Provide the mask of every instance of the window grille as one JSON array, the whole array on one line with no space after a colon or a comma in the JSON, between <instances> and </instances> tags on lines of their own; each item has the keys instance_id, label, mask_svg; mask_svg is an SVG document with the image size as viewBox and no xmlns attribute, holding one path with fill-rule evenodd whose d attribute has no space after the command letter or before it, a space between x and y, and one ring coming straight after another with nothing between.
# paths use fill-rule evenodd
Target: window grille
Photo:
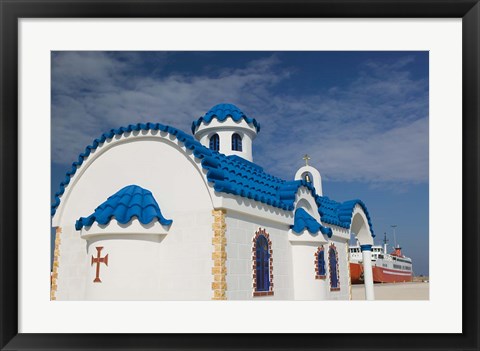
<instances>
[{"instance_id":1,"label":"window grille","mask_svg":"<svg viewBox=\"0 0 480 351\"><path fill-rule=\"evenodd\" d=\"M235 151L242 151L242 139L239 134L235 133L232 136L232 150Z\"/></svg>"},{"instance_id":2,"label":"window grille","mask_svg":"<svg viewBox=\"0 0 480 351\"><path fill-rule=\"evenodd\" d=\"M219 151L219 138L218 134L214 134L210 139L210 141L209 145L210 149L214 150L215 151Z\"/></svg>"},{"instance_id":3,"label":"window grille","mask_svg":"<svg viewBox=\"0 0 480 351\"><path fill-rule=\"evenodd\" d=\"M270 285L270 279L269 264L270 258L268 242L264 235L260 235L256 241L256 291L269 291Z\"/></svg>"},{"instance_id":4,"label":"window grille","mask_svg":"<svg viewBox=\"0 0 480 351\"><path fill-rule=\"evenodd\" d=\"M330 277L330 283L331 289L339 289L338 265L338 259L336 249L333 245L329 249L329 255Z\"/></svg>"}]
</instances>

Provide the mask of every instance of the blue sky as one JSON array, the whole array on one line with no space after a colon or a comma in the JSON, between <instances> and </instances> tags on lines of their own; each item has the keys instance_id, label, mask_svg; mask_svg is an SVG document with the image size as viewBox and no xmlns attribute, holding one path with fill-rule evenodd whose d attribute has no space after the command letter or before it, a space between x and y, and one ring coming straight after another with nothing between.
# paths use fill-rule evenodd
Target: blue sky
<instances>
[{"instance_id":1,"label":"blue sky","mask_svg":"<svg viewBox=\"0 0 480 351\"><path fill-rule=\"evenodd\" d=\"M191 122L201 116L217 103L226 102L236 104L247 116L256 118L263 126L254 144L254 161L271 174L289 180L304 163L302 156L307 152L311 157L310 164L319 169L323 179L324 194L338 202L360 197L366 204L372 217L377 243L381 242L385 231L393 245L392 224L397 224L397 239L408 256L413 257L415 274L428 274L428 195L428 95L428 52L229 52L52 52L52 198L70 165L93 139L112 128L139 122L159 122L190 132Z\"/></svg>"}]
</instances>

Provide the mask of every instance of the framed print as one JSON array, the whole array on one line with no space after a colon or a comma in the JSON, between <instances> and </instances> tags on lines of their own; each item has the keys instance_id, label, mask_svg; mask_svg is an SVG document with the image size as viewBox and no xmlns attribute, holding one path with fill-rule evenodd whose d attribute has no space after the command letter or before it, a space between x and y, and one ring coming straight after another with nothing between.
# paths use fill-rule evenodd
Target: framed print
<instances>
[{"instance_id":1,"label":"framed print","mask_svg":"<svg viewBox=\"0 0 480 351\"><path fill-rule=\"evenodd\" d=\"M300 2L152 1L2 2L2 114L1 345L2 349L180 349L184 348L419 349L478 349L478 307L478 229L479 5L476 1L317 1Z\"/></svg>"}]
</instances>

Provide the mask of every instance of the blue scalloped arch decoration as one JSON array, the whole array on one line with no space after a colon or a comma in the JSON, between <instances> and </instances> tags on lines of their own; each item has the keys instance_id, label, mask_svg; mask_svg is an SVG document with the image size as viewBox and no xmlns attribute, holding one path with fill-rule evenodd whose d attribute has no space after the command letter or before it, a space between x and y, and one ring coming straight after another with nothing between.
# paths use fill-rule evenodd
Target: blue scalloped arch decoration
<instances>
[{"instance_id":1,"label":"blue scalloped arch decoration","mask_svg":"<svg viewBox=\"0 0 480 351\"><path fill-rule=\"evenodd\" d=\"M328 228L323 226L303 208L299 208L295 210L294 221L294 225L289 226L294 233L300 234L305 228L313 235L317 235L319 231L323 234L328 235L328 237L331 237L333 233L331 228Z\"/></svg>"},{"instance_id":2,"label":"blue scalloped arch decoration","mask_svg":"<svg viewBox=\"0 0 480 351\"><path fill-rule=\"evenodd\" d=\"M238 107L232 104L226 103L222 103L214 106L203 116L198 119L192 123L191 130L193 134L202 122L209 123L215 118L220 121L224 121L226 118L230 117L236 122L241 121L239 120L244 119L248 124L252 124L256 129L257 133L260 132L260 125L254 118L250 118L245 115Z\"/></svg>"},{"instance_id":3,"label":"blue scalloped arch decoration","mask_svg":"<svg viewBox=\"0 0 480 351\"><path fill-rule=\"evenodd\" d=\"M353 212L356 205L359 205L365 213L372 237L375 237L373 226L370 215L365 204L360 199L351 200L341 203L335 201L323 196L316 196L315 200L318 206L318 210L323 222L344 228L349 229L351 224Z\"/></svg>"},{"instance_id":4,"label":"blue scalloped arch decoration","mask_svg":"<svg viewBox=\"0 0 480 351\"><path fill-rule=\"evenodd\" d=\"M150 224L155 218L163 225L170 226L173 221L165 218L162 214L159 206L153 195L150 191L143 188L137 185L130 185L121 189L110 197L95 209L94 213L87 217L82 217L77 220L75 224L76 230L80 230L85 226L90 226L95 222L104 225L108 224L114 217L120 224L127 224L134 216L143 224Z\"/></svg>"}]
</instances>

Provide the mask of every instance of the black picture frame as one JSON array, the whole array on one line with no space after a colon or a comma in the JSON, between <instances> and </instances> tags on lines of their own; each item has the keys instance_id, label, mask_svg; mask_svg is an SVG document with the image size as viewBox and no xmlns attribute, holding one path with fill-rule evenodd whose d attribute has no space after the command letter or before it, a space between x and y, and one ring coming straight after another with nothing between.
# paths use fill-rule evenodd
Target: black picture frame
<instances>
[{"instance_id":1,"label":"black picture frame","mask_svg":"<svg viewBox=\"0 0 480 351\"><path fill-rule=\"evenodd\" d=\"M1 253L0 266L0 346L2 350L65 350L128 349L136 350L195 349L344 349L357 350L380 349L390 350L423 349L479 350L478 292L479 270L479 244L478 197L479 179L480 45L480 6L477 0L409 0L237 0L233 1L207 0L126 0L102 1L80 0L54 1L50 0L26 1L0 0L1 22L1 87L0 104L1 108L0 125L1 136L0 191L0 247ZM17 242L18 224L18 55L18 19L23 18L60 18L156 17L265 17L302 18L307 17L386 18L434 18L462 18L463 77L462 156L463 188L462 231L463 269L462 318L463 332L459 334L354 334L347 335L327 334L116 334L18 334L18 246Z\"/></svg>"}]
</instances>

